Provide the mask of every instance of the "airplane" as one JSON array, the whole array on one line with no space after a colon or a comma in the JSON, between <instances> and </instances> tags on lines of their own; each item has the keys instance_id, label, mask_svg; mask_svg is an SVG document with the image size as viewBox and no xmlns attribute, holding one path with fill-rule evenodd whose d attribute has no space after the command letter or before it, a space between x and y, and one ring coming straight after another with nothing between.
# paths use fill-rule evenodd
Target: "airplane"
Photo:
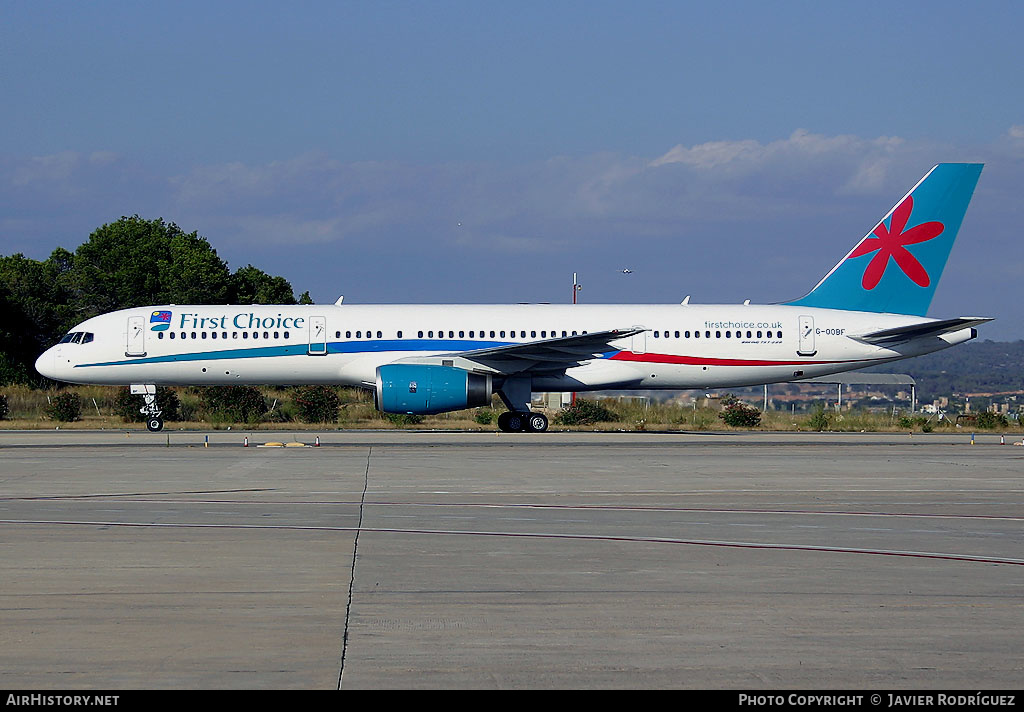
<instances>
[{"instance_id":1,"label":"airplane","mask_svg":"<svg viewBox=\"0 0 1024 712\"><path fill-rule=\"evenodd\" d=\"M977 338L976 326L992 320L986 317L929 318L925 316L983 167L979 164L937 164L803 297L779 304L696 305L688 303L665 305L355 305L338 303L331 305L162 305L125 309L86 319L38 358L35 369L50 379L83 384L126 385L144 397L148 429L157 432L164 426L155 398L156 386L264 384L336 384L372 389L378 410L389 413L431 414L489 405L495 393L508 410L499 416L498 429L507 432L544 432L549 426L545 414L531 411L531 393L642 389L704 389L786 382L844 372L933 352Z\"/></svg>"}]
</instances>

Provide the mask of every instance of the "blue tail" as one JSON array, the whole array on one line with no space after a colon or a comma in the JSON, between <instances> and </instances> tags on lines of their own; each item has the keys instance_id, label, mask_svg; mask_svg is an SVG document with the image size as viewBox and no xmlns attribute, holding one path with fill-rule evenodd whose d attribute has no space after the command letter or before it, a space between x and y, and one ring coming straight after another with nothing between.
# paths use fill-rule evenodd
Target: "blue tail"
<instances>
[{"instance_id":1,"label":"blue tail","mask_svg":"<svg viewBox=\"0 0 1024 712\"><path fill-rule=\"evenodd\" d=\"M936 165L807 295L788 304L802 306L925 316L984 164L949 164Z\"/></svg>"}]
</instances>

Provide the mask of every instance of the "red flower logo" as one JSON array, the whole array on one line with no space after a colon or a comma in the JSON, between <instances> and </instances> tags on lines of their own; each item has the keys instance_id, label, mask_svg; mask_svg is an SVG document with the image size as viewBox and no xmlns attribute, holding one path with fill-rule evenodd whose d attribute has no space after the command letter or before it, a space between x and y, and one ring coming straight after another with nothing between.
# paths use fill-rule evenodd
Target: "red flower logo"
<instances>
[{"instance_id":1,"label":"red flower logo","mask_svg":"<svg viewBox=\"0 0 1024 712\"><path fill-rule=\"evenodd\" d=\"M877 251L867 266L862 279L862 286L869 291L879 284L891 257L905 274L920 287L927 287L930 283L929 275L917 259L904 246L929 241L944 232L944 225L937 221L930 221L904 230L913 209L913 199L909 195L893 212L889 228L882 222L872 231L875 236L864 239L849 256L847 259L864 255Z\"/></svg>"}]
</instances>

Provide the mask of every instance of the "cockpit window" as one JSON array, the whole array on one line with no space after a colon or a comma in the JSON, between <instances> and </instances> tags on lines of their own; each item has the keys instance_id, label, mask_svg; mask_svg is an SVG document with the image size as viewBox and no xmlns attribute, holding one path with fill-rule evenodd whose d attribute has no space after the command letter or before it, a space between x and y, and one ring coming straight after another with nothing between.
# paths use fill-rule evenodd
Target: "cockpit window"
<instances>
[{"instance_id":1,"label":"cockpit window","mask_svg":"<svg viewBox=\"0 0 1024 712\"><path fill-rule=\"evenodd\" d=\"M94 333L90 332L70 332L63 337L58 343L62 344L68 343L81 344L91 343L94 339Z\"/></svg>"}]
</instances>

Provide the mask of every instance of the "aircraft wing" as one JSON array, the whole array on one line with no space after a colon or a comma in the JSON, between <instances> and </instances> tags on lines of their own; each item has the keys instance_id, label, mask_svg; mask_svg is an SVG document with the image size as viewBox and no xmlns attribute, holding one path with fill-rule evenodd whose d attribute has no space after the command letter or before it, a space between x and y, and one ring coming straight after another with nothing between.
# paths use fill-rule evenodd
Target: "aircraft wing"
<instances>
[{"instance_id":1,"label":"aircraft wing","mask_svg":"<svg viewBox=\"0 0 1024 712\"><path fill-rule=\"evenodd\" d=\"M862 335L850 337L862 342L873 344L884 344L929 336L935 336L976 326L993 320L992 318L976 317L961 317L959 318L927 322L877 331Z\"/></svg>"},{"instance_id":2,"label":"aircraft wing","mask_svg":"<svg viewBox=\"0 0 1024 712\"><path fill-rule=\"evenodd\" d=\"M616 349L610 346L610 342L626 338L646 330L640 326L537 341L442 354L429 357L430 361L458 359L460 367L477 366L487 370L507 375L529 373L533 374L559 372L598 357L602 354ZM401 360L423 362L423 358Z\"/></svg>"}]
</instances>

